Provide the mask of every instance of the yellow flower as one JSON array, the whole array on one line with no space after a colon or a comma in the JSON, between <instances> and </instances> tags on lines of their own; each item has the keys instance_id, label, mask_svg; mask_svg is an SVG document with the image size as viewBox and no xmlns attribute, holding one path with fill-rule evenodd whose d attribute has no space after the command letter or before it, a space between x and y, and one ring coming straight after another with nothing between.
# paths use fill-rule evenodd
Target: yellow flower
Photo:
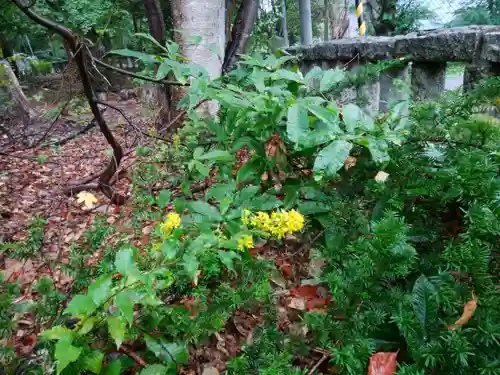
<instances>
[{"instance_id":1,"label":"yellow flower","mask_svg":"<svg viewBox=\"0 0 500 375\"><path fill-rule=\"evenodd\" d=\"M304 216L295 210L286 211L272 212L270 215L264 212L258 212L252 216L250 212L245 210L243 218L243 222L248 225L257 228L271 236L276 238L281 239L287 235L302 230L304 227Z\"/></svg>"},{"instance_id":2,"label":"yellow flower","mask_svg":"<svg viewBox=\"0 0 500 375\"><path fill-rule=\"evenodd\" d=\"M166 220L161 224L161 229L164 236L167 236L171 234L171 233L174 229L179 227L181 223L181 219L179 215L176 213L169 213Z\"/></svg>"},{"instance_id":3,"label":"yellow flower","mask_svg":"<svg viewBox=\"0 0 500 375\"><path fill-rule=\"evenodd\" d=\"M253 240L252 236L248 235L246 235L241 238L241 239L238 240L238 250L243 251L246 249L250 249L254 247Z\"/></svg>"},{"instance_id":4,"label":"yellow flower","mask_svg":"<svg viewBox=\"0 0 500 375\"><path fill-rule=\"evenodd\" d=\"M304 225L304 216L295 210L290 210L288 214L288 231L291 233L299 231L303 229Z\"/></svg>"},{"instance_id":5,"label":"yellow flower","mask_svg":"<svg viewBox=\"0 0 500 375\"><path fill-rule=\"evenodd\" d=\"M271 219L267 213L263 212L257 212L251 219L250 221L251 225L260 229L264 231L269 231L271 224Z\"/></svg>"}]
</instances>

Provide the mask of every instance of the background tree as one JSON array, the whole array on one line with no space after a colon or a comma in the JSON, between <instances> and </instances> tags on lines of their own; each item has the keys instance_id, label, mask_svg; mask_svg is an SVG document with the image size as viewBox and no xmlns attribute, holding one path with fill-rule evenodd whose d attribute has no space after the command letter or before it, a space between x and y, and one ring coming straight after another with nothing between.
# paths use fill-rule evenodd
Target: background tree
<instances>
[{"instance_id":1,"label":"background tree","mask_svg":"<svg viewBox=\"0 0 500 375\"><path fill-rule=\"evenodd\" d=\"M448 26L454 27L455 26L482 25L493 24L495 25L500 24L500 2L497 0L474 0L468 2L454 13L454 17Z\"/></svg>"}]
</instances>

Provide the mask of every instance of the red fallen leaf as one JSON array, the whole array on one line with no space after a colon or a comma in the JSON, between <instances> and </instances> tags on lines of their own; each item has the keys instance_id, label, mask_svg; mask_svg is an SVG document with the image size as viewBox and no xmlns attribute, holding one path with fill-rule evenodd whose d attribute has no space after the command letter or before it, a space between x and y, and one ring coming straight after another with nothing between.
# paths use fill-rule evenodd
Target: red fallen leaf
<instances>
[{"instance_id":1,"label":"red fallen leaf","mask_svg":"<svg viewBox=\"0 0 500 375\"><path fill-rule=\"evenodd\" d=\"M281 269L283 276L286 280L290 280L292 278L293 272L293 268L291 264L287 263L283 264L282 263Z\"/></svg>"},{"instance_id":2,"label":"red fallen leaf","mask_svg":"<svg viewBox=\"0 0 500 375\"><path fill-rule=\"evenodd\" d=\"M318 294L317 293L317 286L309 285L303 285L297 288L291 288L290 291L291 295L296 297L301 296L299 297L313 298L317 298Z\"/></svg>"},{"instance_id":3,"label":"red fallen leaf","mask_svg":"<svg viewBox=\"0 0 500 375\"><path fill-rule=\"evenodd\" d=\"M320 311L324 309L332 299L329 295L327 298L316 298L308 299L306 304L308 312L309 311L314 311L318 310Z\"/></svg>"},{"instance_id":4,"label":"red fallen leaf","mask_svg":"<svg viewBox=\"0 0 500 375\"><path fill-rule=\"evenodd\" d=\"M264 251L264 247L262 246L257 246L259 247L255 247L251 249L250 250L250 254L251 256L255 256L263 252Z\"/></svg>"},{"instance_id":5,"label":"red fallen leaf","mask_svg":"<svg viewBox=\"0 0 500 375\"><path fill-rule=\"evenodd\" d=\"M398 354L397 352L380 352L375 354L370 358L370 362L368 371L368 375L393 375L396 371L396 358Z\"/></svg>"},{"instance_id":6,"label":"red fallen leaf","mask_svg":"<svg viewBox=\"0 0 500 375\"><path fill-rule=\"evenodd\" d=\"M114 213L119 213L120 211L120 206L115 206L114 211Z\"/></svg>"}]
</instances>

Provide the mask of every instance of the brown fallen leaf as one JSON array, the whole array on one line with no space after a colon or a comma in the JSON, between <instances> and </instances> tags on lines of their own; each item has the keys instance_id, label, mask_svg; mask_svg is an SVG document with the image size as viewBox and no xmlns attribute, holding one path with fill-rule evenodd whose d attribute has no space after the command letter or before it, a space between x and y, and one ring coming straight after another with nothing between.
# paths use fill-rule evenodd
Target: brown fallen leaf
<instances>
[{"instance_id":1,"label":"brown fallen leaf","mask_svg":"<svg viewBox=\"0 0 500 375\"><path fill-rule=\"evenodd\" d=\"M292 297L289 302L288 305L290 308L301 311L305 311L307 307L307 302L305 298L301 297Z\"/></svg>"},{"instance_id":2,"label":"brown fallen leaf","mask_svg":"<svg viewBox=\"0 0 500 375\"><path fill-rule=\"evenodd\" d=\"M464 309L462 314L460 318L453 324L447 327L447 330L455 330L459 327L461 327L468 323L468 322L472 317L474 313L477 308L477 304L478 302L477 297L473 291L472 296L472 300L470 300L464 305Z\"/></svg>"}]
</instances>

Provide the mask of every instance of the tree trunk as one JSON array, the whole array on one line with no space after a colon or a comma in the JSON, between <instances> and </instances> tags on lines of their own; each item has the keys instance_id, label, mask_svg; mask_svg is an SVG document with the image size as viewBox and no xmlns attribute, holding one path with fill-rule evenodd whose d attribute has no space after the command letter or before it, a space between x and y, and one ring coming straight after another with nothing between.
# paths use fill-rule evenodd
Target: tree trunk
<instances>
[{"instance_id":1,"label":"tree trunk","mask_svg":"<svg viewBox=\"0 0 500 375\"><path fill-rule=\"evenodd\" d=\"M159 0L144 0L143 2L151 35L164 47L166 40L166 34L164 16ZM162 128L164 124L170 122L171 116L171 97L169 85L158 85L153 87L149 87L147 90L153 90L156 101L160 108L159 120L156 125L157 129Z\"/></svg>"},{"instance_id":2,"label":"tree trunk","mask_svg":"<svg viewBox=\"0 0 500 375\"><path fill-rule=\"evenodd\" d=\"M329 29L330 25L329 14L329 7L328 0L324 0L324 15L323 13L324 21L324 41L328 41L329 39Z\"/></svg>"},{"instance_id":3,"label":"tree trunk","mask_svg":"<svg viewBox=\"0 0 500 375\"><path fill-rule=\"evenodd\" d=\"M10 65L6 60L0 60L0 81L6 81L7 85L0 84L1 91L5 93L1 99L3 108L3 103L7 103L8 101L12 101L15 107L9 108L8 112L13 116L20 116L23 120L26 123L38 116L30 105L19 83L19 82ZM5 94L6 98L2 98Z\"/></svg>"},{"instance_id":4,"label":"tree trunk","mask_svg":"<svg viewBox=\"0 0 500 375\"><path fill-rule=\"evenodd\" d=\"M13 56L14 52L12 48L10 43L6 41L2 41L1 43L1 47L3 58L7 60L8 58ZM19 73L17 69L17 65L14 63L12 63L11 66L15 75L19 78Z\"/></svg>"},{"instance_id":5,"label":"tree trunk","mask_svg":"<svg viewBox=\"0 0 500 375\"><path fill-rule=\"evenodd\" d=\"M313 40L312 29L311 3L310 0L299 0L300 27L301 40L301 44L305 45L312 44Z\"/></svg>"},{"instance_id":6,"label":"tree trunk","mask_svg":"<svg viewBox=\"0 0 500 375\"><path fill-rule=\"evenodd\" d=\"M182 53L191 63L203 66L207 71L211 79L215 79L221 75L221 70L224 56L225 34L225 0L172 0L172 15L174 28L182 31L182 35L175 33L175 38L182 46ZM218 104L215 102L206 102L200 108L201 115L211 116L215 116L218 110ZM201 41L199 44L193 43L193 37L201 37Z\"/></svg>"},{"instance_id":7,"label":"tree trunk","mask_svg":"<svg viewBox=\"0 0 500 375\"><path fill-rule=\"evenodd\" d=\"M222 72L224 73L230 70L235 64L238 54L246 53L248 44L257 16L259 4L259 0L243 0L238 11L236 19L232 28L231 37L226 47L224 61L222 67Z\"/></svg>"},{"instance_id":8,"label":"tree trunk","mask_svg":"<svg viewBox=\"0 0 500 375\"><path fill-rule=\"evenodd\" d=\"M284 40L284 47L287 48L289 47L289 41L288 28L287 21L286 4L286 0L282 0L281 4L282 10L282 32Z\"/></svg>"},{"instance_id":9,"label":"tree trunk","mask_svg":"<svg viewBox=\"0 0 500 375\"><path fill-rule=\"evenodd\" d=\"M370 17L373 24L373 27L377 36L385 36L392 35L396 28L395 22L396 8L397 4L397 0L371 0L367 3L370 13Z\"/></svg>"}]
</instances>

